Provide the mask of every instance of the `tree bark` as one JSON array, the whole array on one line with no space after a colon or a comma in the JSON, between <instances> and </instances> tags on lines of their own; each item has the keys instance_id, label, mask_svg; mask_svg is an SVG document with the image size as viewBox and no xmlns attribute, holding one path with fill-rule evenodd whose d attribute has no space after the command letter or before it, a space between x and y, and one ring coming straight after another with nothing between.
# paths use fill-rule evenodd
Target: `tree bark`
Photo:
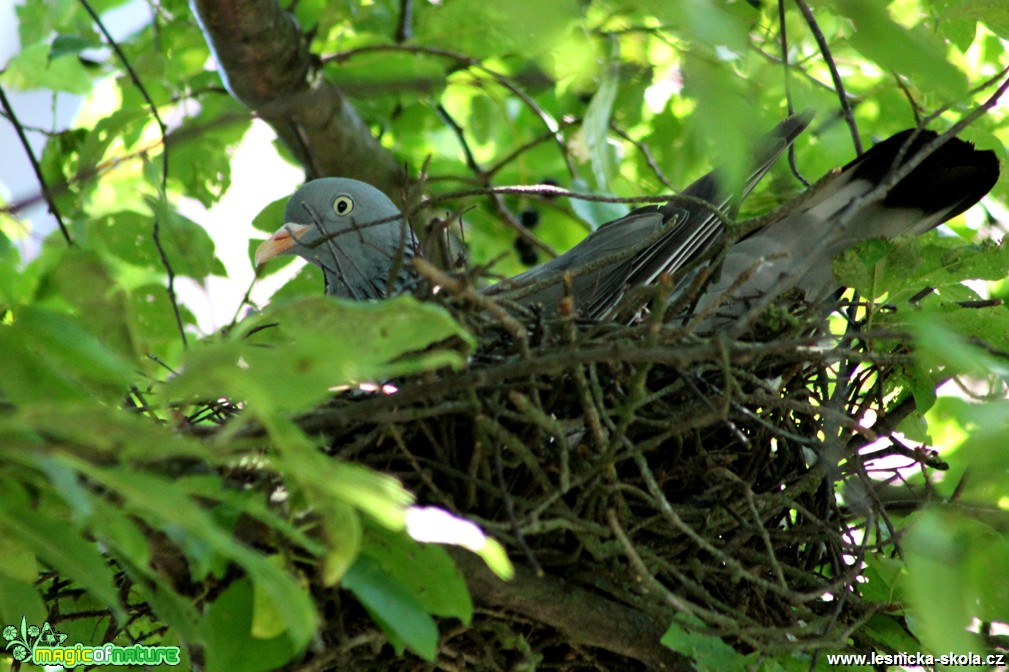
<instances>
[{"instance_id":1,"label":"tree bark","mask_svg":"<svg viewBox=\"0 0 1009 672\"><path fill-rule=\"evenodd\" d=\"M353 177L376 186L397 202L401 202L404 173L397 161L372 135L366 123L337 87L326 81L316 60L308 50L308 43L293 16L281 9L276 0L192 0L191 4L217 62L226 87L233 96L268 122L306 170L307 177L340 176Z\"/></svg>"},{"instance_id":2,"label":"tree bark","mask_svg":"<svg viewBox=\"0 0 1009 672\"><path fill-rule=\"evenodd\" d=\"M469 552L452 548L450 552L466 579L475 602L487 607L510 610L535 621L554 628L566 636L570 642L600 648L642 662L651 669L678 672L693 670L694 666L688 658L661 645L660 640L669 625L657 622L644 613L549 575L541 577L521 565L516 565L516 576L510 581L502 581L488 569L481 559Z\"/></svg>"}]
</instances>

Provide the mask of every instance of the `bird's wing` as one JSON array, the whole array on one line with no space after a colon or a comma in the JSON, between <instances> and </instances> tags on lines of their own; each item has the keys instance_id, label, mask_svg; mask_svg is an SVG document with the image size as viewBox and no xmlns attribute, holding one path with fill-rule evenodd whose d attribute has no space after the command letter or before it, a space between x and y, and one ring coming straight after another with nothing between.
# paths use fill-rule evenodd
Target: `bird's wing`
<instances>
[{"instance_id":1,"label":"bird's wing","mask_svg":"<svg viewBox=\"0 0 1009 672\"><path fill-rule=\"evenodd\" d=\"M812 114L804 113L786 119L761 140L755 167L743 185L740 194L727 193L720 187L717 170L707 174L684 189L681 195L691 199L674 198L660 208L667 220L677 222L669 234L642 251L636 259L631 273L625 281L628 286L651 284L661 273L672 274L703 253L722 235L724 218L734 214L734 205L749 195L767 172L809 124ZM707 207L693 199L697 199L712 205Z\"/></svg>"},{"instance_id":2,"label":"bird's wing","mask_svg":"<svg viewBox=\"0 0 1009 672\"><path fill-rule=\"evenodd\" d=\"M761 141L756 165L743 185L742 194L725 193L716 170L689 185L680 195L690 198L675 198L665 205L640 208L622 218L608 222L565 253L550 261L495 286L490 292L531 305L539 304L553 311L563 294L563 275L568 272L574 277L573 294L579 312L584 316L599 319L605 317L623 297L627 288L653 282L660 274L674 272L709 248L723 231L722 218L716 212L727 213L728 208L751 191L774 163L809 123L811 115L803 114L787 118ZM534 284L541 285L535 292L523 293L520 288ZM615 256L621 257L610 264L604 261Z\"/></svg>"},{"instance_id":3,"label":"bird's wing","mask_svg":"<svg viewBox=\"0 0 1009 672\"><path fill-rule=\"evenodd\" d=\"M577 245L550 261L504 281L487 291L526 305L542 305L548 310L555 310L564 293L563 277L566 272L572 276L573 294L581 312L587 316L595 316L603 307L612 304L611 297L621 292L637 247L656 237L666 223L663 214L654 206L639 209L622 218L605 224Z\"/></svg>"}]
</instances>

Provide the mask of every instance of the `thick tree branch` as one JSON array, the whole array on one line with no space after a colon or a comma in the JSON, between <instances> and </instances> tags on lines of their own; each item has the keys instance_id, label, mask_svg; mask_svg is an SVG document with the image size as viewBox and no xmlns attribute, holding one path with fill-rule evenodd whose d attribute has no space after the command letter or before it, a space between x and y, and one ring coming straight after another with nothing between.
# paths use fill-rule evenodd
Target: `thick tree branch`
<instances>
[{"instance_id":1,"label":"thick tree branch","mask_svg":"<svg viewBox=\"0 0 1009 672\"><path fill-rule=\"evenodd\" d=\"M451 549L451 554L465 575L475 601L487 607L509 609L535 621L554 627L574 642L604 649L645 663L650 669L677 671L694 669L692 663L685 657L663 646L659 642L668 624L659 624L642 612L620 604L551 576L537 577L534 572L521 566L516 566L516 577L509 583L497 578L478 557L461 550Z\"/></svg>"},{"instance_id":2,"label":"thick tree branch","mask_svg":"<svg viewBox=\"0 0 1009 672\"><path fill-rule=\"evenodd\" d=\"M335 175L352 177L375 185L395 200L400 200L403 175L398 162L372 135L366 123L338 89L323 77L293 16L281 9L276 0L193 0L192 5L231 94L266 120L304 166L308 177Z\"/></svg>"}]
</instances>

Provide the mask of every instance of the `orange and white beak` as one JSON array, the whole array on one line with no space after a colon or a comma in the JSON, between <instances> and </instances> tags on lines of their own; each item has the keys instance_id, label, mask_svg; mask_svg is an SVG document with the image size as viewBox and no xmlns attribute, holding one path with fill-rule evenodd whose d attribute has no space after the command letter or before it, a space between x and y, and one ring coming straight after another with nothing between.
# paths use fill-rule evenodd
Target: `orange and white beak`
<instances>
[{"instance_id":1,"label":"orange and white beak","mask_svg":"<svg viewBox=\"0 0 1009 672\"><path fill-rule=\"evenodd\" d=\"M290 253L300 240L312 226L294 223L286 223L271 236L257 247L254 257L256 267L260 266L280 255Z\"/></svg>"}]
</instances>

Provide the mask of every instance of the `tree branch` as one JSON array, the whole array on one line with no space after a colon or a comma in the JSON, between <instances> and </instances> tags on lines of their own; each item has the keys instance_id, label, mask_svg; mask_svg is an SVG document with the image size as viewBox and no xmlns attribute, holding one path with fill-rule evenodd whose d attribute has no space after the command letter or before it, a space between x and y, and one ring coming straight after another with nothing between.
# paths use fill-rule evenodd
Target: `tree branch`
<instances>
[{"instance_id":1,"label":"tree branch","mask_svg":"<svg viewBox=\"0 0 1009 672\"><path fill-rule=\"evenodd\" d=\"M508 583L496 577L479 558L463 550L449 549L452 556L465 576L475 602L496 609L509 609L535 621L555 627L572 641L599 648L645 663L650 669L678 671L694 669L689 659L663 646L659 642L668 624L657 623L643 612L623 605L549 575L537 577L535 573L521 566L516 566L516 576Z\"/></svg>"},{"instance_id":2,"label":"tree branch","mask_svg":"<svg viewBox=\"0 0 1009 672\"><path fill-rule=\"evenodd\" d=\"M396 201L400 200L404 174L397 161L372 135L368 126L339 90L322 76L318 62L309 52L307 41L292 15L282 10L275 0L193 0L192 5L230 93L268 122L303 165L309 178L336 175L352 177L373 184Z\"/></svg>"}]
</instances>

